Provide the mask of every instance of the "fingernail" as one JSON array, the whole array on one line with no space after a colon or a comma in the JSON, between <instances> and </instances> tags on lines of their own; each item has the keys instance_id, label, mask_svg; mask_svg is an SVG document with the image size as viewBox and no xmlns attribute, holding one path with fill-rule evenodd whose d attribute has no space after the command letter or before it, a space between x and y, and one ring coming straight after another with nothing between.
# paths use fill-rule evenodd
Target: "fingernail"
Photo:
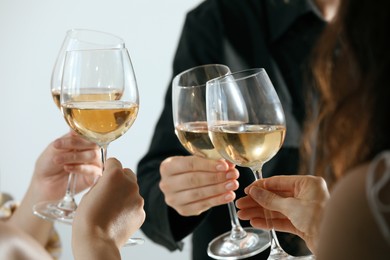
<instances>
[{"instance_id":1,"label":"fingernail","mask_svg":"<svg viewBox=\"0 0 390 260\"><path fill-rule=\"evenodd\" d=\"M233 179L235 177L235 173L231 171L229 171L226 175L226 179Z\"/></svg>"},{"instance_id":2,"label":"fingernail","mask_svg":"<svg viewBox=\"0 0 390 260\"><path fill-rule=\"evenodd\" d=\"M218 171L225 171L226 169L226 165L224 164L217 164L216 169Z\"/></svg>"},{"instance_id":3,"label":"fingernail","mask_svg":"<svg viewBox=\"0 0 390 260\"><path fill-rule=\"evenodd\" d=\"M233 195L229 193L230 194L225 195L224 199L226 200L224 201L229 201L233 199L234 198Z\"/></svg>"},{"instance_id":4,"label":"fingernail","mask_svg":"<svg viewBox=\"0 0 390 260\"><path fill-rule=\"evenodd\" d=\"M263 192L263 190L255 186L251 187L249 190L249 194L254 197L261 197Z\"/></svg>"},{"instance_id":5,"label":"fingernail","mask_svg":"<svg viewBox=\"0 0 390 260\"><path fill-rule=\"evenodd\" d=\"M225 187L227 190L231 190L235 187L234 186L233 182L228 182L225 186Z\"/></svg>"}]
</instances>

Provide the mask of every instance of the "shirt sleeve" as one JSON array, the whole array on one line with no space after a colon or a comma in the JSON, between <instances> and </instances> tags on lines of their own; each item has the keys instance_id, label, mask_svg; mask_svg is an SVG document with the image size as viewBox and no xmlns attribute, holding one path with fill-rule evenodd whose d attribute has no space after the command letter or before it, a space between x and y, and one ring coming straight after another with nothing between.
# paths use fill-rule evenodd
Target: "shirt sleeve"
<instances>
[{"instance_id":1,"label":"shirt sleeve","mask_svg":"<svg viewBox=\"0 0 390 260\"><path fill-rule=\"evenodd\" d=\"M150 146L147 152L138 164L137 169L138 182L140 187L140 192L145 200L145 205L146 219L141 229L149 238L155 242L164 246L170 250L182 249L183 245L180 241L188 235L191 234L207 213L194 217L184 217L180 215L173 209L166 205L163 194L159 188L160 175L159 168L162 161L168 157L180 155L189 155L179 142L174 132L172 113L171 90L171 83L169 82L165 97L163 110L157 123L155 129ZM214 1L205 1L196 8L187 14L177 48L173 64L173 76L188 68L199 65L213 63L218 60L218 56L222 54L222 49L217 47L221 38L212 32L218 33L218 14L210 14Z\"/></svg>"}]
</instances>

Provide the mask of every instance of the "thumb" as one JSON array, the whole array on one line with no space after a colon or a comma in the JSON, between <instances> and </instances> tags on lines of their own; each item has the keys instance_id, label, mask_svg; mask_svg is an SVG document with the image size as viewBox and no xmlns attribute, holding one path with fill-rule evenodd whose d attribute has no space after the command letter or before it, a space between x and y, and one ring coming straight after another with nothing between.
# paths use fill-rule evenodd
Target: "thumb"
<instances>
[{"instance_id":1,"label":"thumb","mask_svg":"<svg viewBox=\"0 0 390 260\"><path fill-rule=\"evenodd\" d=\"M252 198L253 199L264 208L269 210L282 212L283 208L283 202L284 198L274 193L264 189L257 186L251 186L249 190L249 194Z\"/></svg>"}]
</instances>

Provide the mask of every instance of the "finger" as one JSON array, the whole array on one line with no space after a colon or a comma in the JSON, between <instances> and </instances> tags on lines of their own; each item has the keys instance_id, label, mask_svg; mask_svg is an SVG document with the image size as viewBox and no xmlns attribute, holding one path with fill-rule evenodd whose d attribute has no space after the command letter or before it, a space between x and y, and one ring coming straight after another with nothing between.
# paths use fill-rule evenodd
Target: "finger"
<instances>
[{"instance_id":1,"label":"finger","mask_svg":"<svg viewBox=\"0 0 390 260\"><path fill-rule=\"evenodd\" d=\"M237 211L237 215L240 219L245 220L249 220L255 218L265 218L264 209L259 207L255 208L250 208L240 209Z\"/></svg>"},{"instance_id":2,"label":"finger","mask_svg":"<svg viewBox=\"0 0 390 260\"><path fill-rule=\"evenodd\" d=\"M240 219L247 220L255 218L259 218L278 219L287 219L287 217L279 212L273 211L265 211L265 209L260 206L256 206L258 207L255 207L240 209L237 211L237 215L238 215Z\"/></svg>"},{"instance_id":3,"label":"finger","mask_svg":"<svg viewBox=\"0 0 390 260\"><path fill-rule=\"evenodd\" d=\"M301 203L296 199L291 197L285 198L281 197L278 195L274 193L264 189L259 188L254 186L250 188L249 193L252 198L263 207L268 210L275 211L279 212L286 215L290 212L295 210L300 207L301 207Z\"/></svg>"},{"instance_id":4,"label":"finger","mask_svg":"<svg viewBox=\"0 0 390 260\"><path fill-rule=\"evenodd\" d=\"M255 218L253 219L246 219L244 220L249 220L251 226L253 226L255 228L268 230L272 228L273 227L269 226L267 220L264 218Z\"/></svg>"},{"instance_id":5,"label":"finger","mask_svg":"<svg viewBox=\"0 0 390 260\"><path fill-rule=\"evenodd\" d=\"M240 214L248 214L250 215L245 217L249 218L253 218L257 215L262 216L264 216L264 210L266 209L268 215L273 217L274 218L287 218L284 214L278 211L271 211L269 210L271 209L262 207L261 204L260 204L251 197L250 196L246 196L241 198L236 201L236 205L238 209L242 210L243 213Z\"/></svg>"},{"instance_id":6,"label":"finger","mask_svg":"<svg viewBox=\"0 0 390 260\"><path fill-rule=\"evenodd\" d=\"M297 230L296 229L291 223L288 219L272 219L272 222L264 218L254 218L250 220L250 223L253 227L261 229L269 229L273 228L278 231L290 233L294 234L298 234Z\"/></svg>"},{"instance_id":7,"label":"finger","mask_svg":"<svg viewBox=\"0 0 390 260\"><path fill-rule=\"evenodd\" d=\"M79 150L92 149L98 149L98 146L94 143L78 135L70 134L69 136L69 134L54 141L54 147L57 149L75 149Z\"/></svg>"},{"instance_id":8,"label":"finger","mask_svg":"<svg viewBox=\"0 0 390 260\"><path fill-rule=\"evenodd\" d=\"M128 168L124 168L123 171L123 175L132 183L132 187L131 190L129 190L130 193L135 194L138 196L140 196L139 191L139 186L138 186L136 174L130 169ZM135 196L133 195L132 195L130 196Z\"/></svg>"},{"instance_id":9,"label":"finger","mask_svg":"<svg viewBox=\"0 0 390 260\"><path fill-rule=\"evenodd\" d=\"M126 176L129 176L132 180L136 180L137 178L134 172L129 168L125 168L124 167L123 172Z\"/></svg>"},{"instance_id":10,"label":"finger","mask_svg":"<svg viewBox=\"0 0 390 260\"><path fill-rule=\"evenodd\" d=\"M203 200L196 201L186 204L182 205L178 207L174 207L179 214L183 216L196 216L211 208L216 206L223 205L234 200L235 198L235 193L233 192L229 192L227 193L221 194L217 196L208 198Z\"/></svg>"},{"instance_id":11,"label":"finger","mask_svg":"<svg viewBox=\"0 0 390 260\"><path fill-rule=\"evenodd\" d=\"M164 175L160 176L162 177L160 187L162 190L181 191L191 189L199 188L207 186L226 183L228 181L233 181L237 179L239 174L238 175L238 170L234 169L227 172L190 172L177 175L171 175L167 177Z\"/></svg>"},{"instance_id":12,"label":"finger","mask_svg":"<svg viewBox=\"0 0 390 260\"><path fill-rule=\"evenodd\" d=\"M58 164L74 164L89 163L93 163L98 165L102 165L101 164L100 154L98 150L73 150L66 152L60 153L53 157L53 161Z\"/></svg>"},{"instance_id":13,"label":"finger","mask_svg":"<svg viewBox=\"0 0 390 260\"><path fill-rule=\"evenodd\" d=\"M296 175L290 176L275 176L264 179L259 180L255 182L246 188L245 191L246 192L253 186L266 189L285 197L295 197L299 195L303 190L307 198L308 192L312 193L316 195L318 190L327 190L326 183L323 178L315 176L311 176L307 175L303 176Z\"/></svg>"},{"instance_id":14,"label":"finger","mask_svg":"<svg viewBox=\"0 0 390 260\"><path fill-rule=\"evenodd\" d=\"M216 185L212 185L199 188L184 190L174 193L170 196L166 196L167 203L174 205L183 205L191 203L196 201L205 200L209 198L218 196L234 190L238 189L239 183L235 180L231 180L233 181L228 181L224 183Z\"/></svg>"},{"instance_id":15,"label":"finger","mask_svg":"<svg viewBox=\"0 0 390 260\"><path fill-rule=\"evenodd\" d=\"M281 199L281 197L274 193L264 189L257 186L252 186L249 190L249 194L258 204L267 209L272 210L276 210L276 211L280 210L280 203L278 203Z\"/></svg>"},{"instance_id":16,"label":"finger","mask_svg":"<svg viewBox=\"0 0 390 260\"><path fill-rule=\"evenodd\" d=\"M229 169L232 169L236 167L236 165L230 162L225 160L229 167Z\"/></svg>"},{"instance_id":17,"label":"finger","mask_svg":"<svg viewBox=\"0 0 390 260\"><path fill-rule=\"evenodd\" d=\"M130 169L124 170L120 161L114 158L108 158L105 163L105 166L102 175L98 180L98 184L102 182L111 183L105 185L107 189L115 189L117 196L121 193L126 194L136 191L138 192L138 185L136 184L136 180L134 175L128 174Z\"/></svg>"},{"instance_id":18,"label":"finger","mask_svg":"<svg viewBox=\"0 0 390 260\"><path fill-rule=\"evenodd\" d=\"M242 209L248 208L261 207L252 197L248 196L246 196L239 198L235 203L237 208Z\"/></svg>"},{"instance_id":19,"label":"finger","mask_svg":"<svg viewBox=\"0 0 390 260\"><path fill-rule=\"evenodd\" d=\"M77 164L75 165L64 165L64 170L67 172L81 175L90 176L101 176L102 174L102 168L98 166L89 164Z\"/></svg>"},{"instance_id":20,"label":"finger","mask_svg":"<svg viewBox=\"0 0 390 260\"><path fill-rule=\"evenodd\" d=\"M160 172L164 172L168 174L178 174L188 172L221 172L226 171L230 168L228 164L224 159L218 160L211 160L194 156L177 156L173 157L170 157L166 159L161 163L160 168Z\"/></svg>"}]
</instances>

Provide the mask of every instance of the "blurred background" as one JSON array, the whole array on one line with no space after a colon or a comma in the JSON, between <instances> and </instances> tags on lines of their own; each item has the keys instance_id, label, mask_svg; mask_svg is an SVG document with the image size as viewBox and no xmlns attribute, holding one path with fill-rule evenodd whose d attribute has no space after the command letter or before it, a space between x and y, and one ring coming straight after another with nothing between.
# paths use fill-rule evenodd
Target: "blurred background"
<instances>
[{"instance_id":1,"label":"blurred background","mask_svg":"<svg viewBox=\"0 0 390 260\"><path fill-rule=\"evenodd\" d=\"M126 166L135 170L138 161L144 154L148 148L153 130L162 108L164 95L172 73L171 66L186 12L199 4L201 0L112 0L108 1L76 0L61 1L57 0L0 0L0 109L1 113L0 140L0 191L11 193L16 200L21 200L29 182L37 157L51 141L67 132L69 128L53 101L49 90L52 69L57 55L67 30L73 28L93 29L113 33L123 38L129 50L137 78L140 96L140 111L134 124L125 135L111 143L108 152L108 157L116 157ZM147 239L143 246L122 248L122 259L153 259L157 258L161 260L190 259L190 238L186 238L184 251L173 253ZM61 259L72 259L70 243L71 227L63 224L55 224L63 242L63 253ZM138 231L134 236L146 238L142 232Z\"/></svg>"}]
</instances>

